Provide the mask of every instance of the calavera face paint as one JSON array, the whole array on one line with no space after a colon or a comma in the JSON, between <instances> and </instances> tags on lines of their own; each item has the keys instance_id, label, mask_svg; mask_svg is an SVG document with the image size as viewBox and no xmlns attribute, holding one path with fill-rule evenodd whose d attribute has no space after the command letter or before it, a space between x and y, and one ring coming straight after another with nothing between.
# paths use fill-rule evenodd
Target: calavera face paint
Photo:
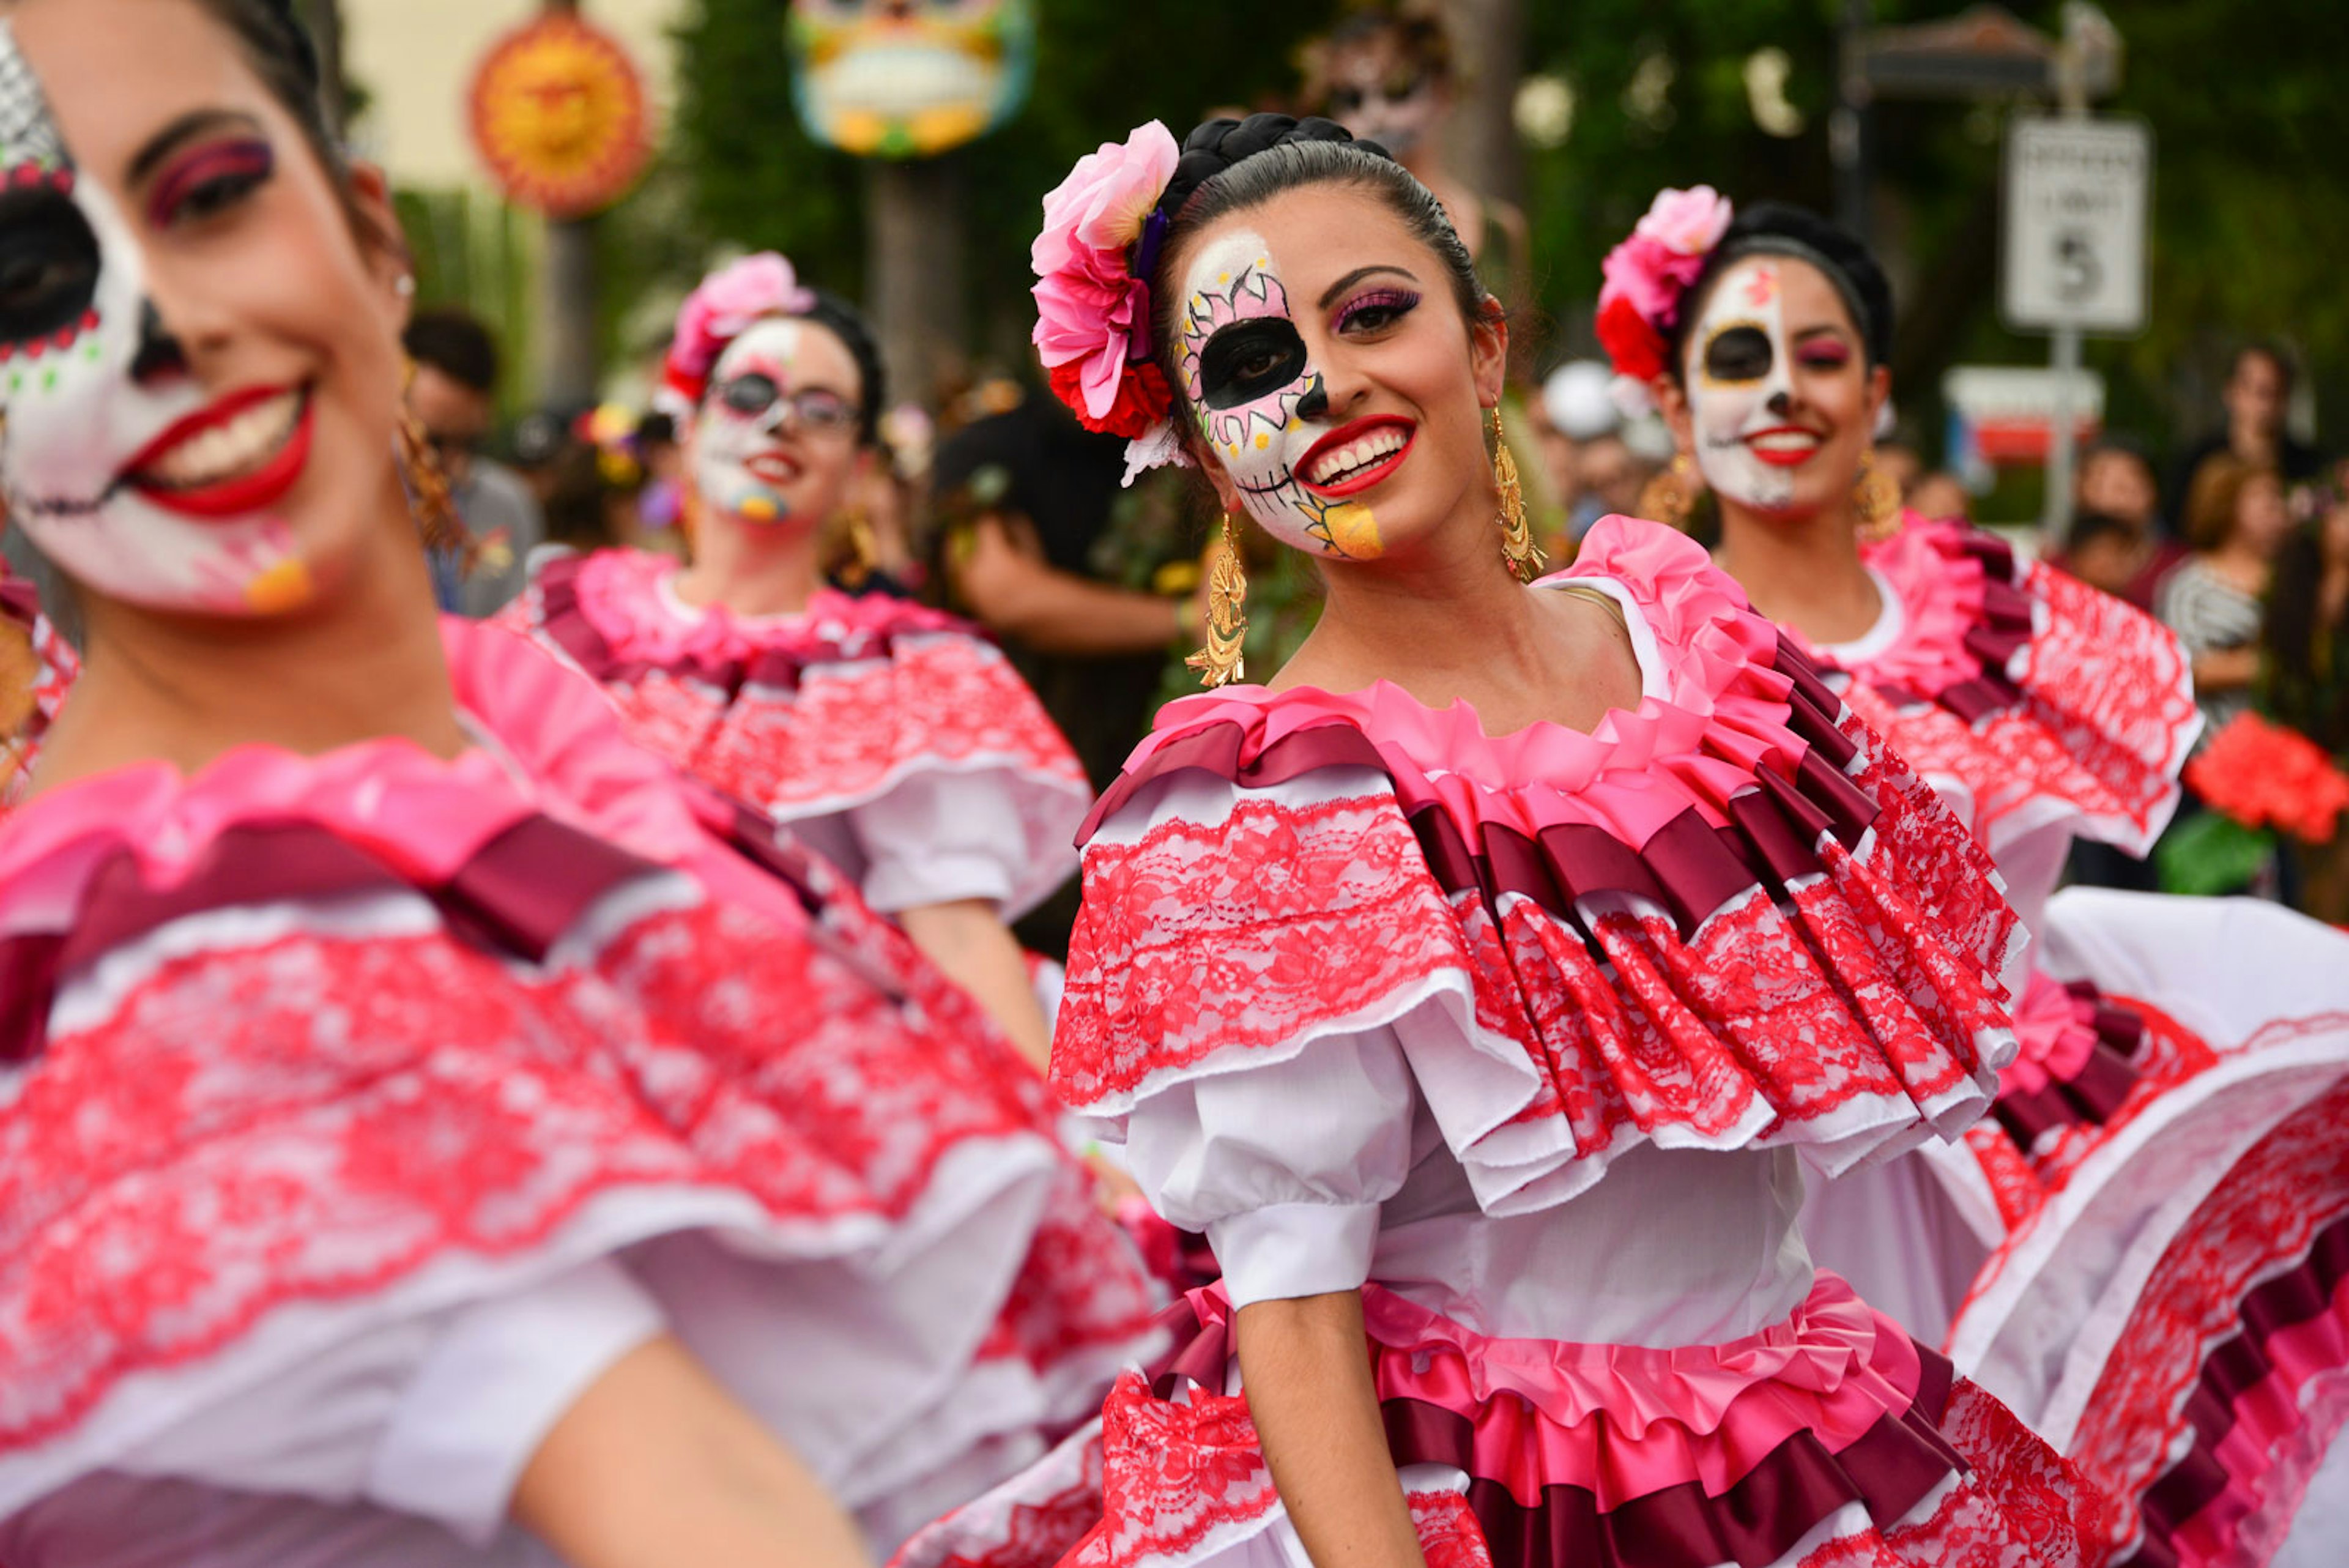
<instances>
[{"instance_id":1,"label":"calavera face paint","mask_svg":"<svg viewBox=\"0 0 2349 1568\"><path fill-rule=\"evenodd\" d=\"M1726 498L1764 512L1784 508L1795 498L1794 471L1818 452L1821 433L1795 422L1793 416L1793 362L1784 322L1781 262L1758 255L1731 265L1713 287L1703 314L1688 336L1683 374L1692 415L1697 462L1708 484Z\"/></svg>"},{"instance_id":2,"label":"calavera face paint","mask_svg":"<svg viewBox=\"0 0 2349 1568\"><path fill-rule=\"evenodd\" d=\"M697 421L694 480L705 503L722 513L767 525L794 521L793 495L806 469L805 452L789 448L781 438L787 426L795 424L805 441L848 441L856 419L855 408L834 391L800 385L808 329L799 321L773 317L755 322L726 347L711 374L709 390Z\"/></svg>"},{"instance_id":3,"label":"calavera face paint","mask_svg":"<svg viewBox=\"0 0 2349 1568\"><path fill-rule=\"evenodd\" d=\"M78 173L35 76L5 21L0 21L0 493L10 518L57 566L95 593L155 609L240 616L277 613L309 600L312 582L279 505L306 468L312 427L305 388L243 388L213 400L197 381L148 296L141 245L108 192ZM257 141L220 149L216 159L239 163L199 177L259 182L270 177L270 147Z\"/></svg>"},{"instance_id":4,"label":"calavera face paint","mask_svg":"<svg viewBox=\"0 0 2349 1568\"><path fill-rule=\"evenodd\" d=\"M1375 517L1362 503L1319 495L1300 481L1299 471L1325 432L1309 424L1327 401L1291 312L1288 296L1264 239L1243 230L1203 245L1186 269L1178 362L1185 391L1210 448L1242 494L1249 514L1276 537L1309 553L1367 560L1384 553Z\"/></svg>"}]
</instances>

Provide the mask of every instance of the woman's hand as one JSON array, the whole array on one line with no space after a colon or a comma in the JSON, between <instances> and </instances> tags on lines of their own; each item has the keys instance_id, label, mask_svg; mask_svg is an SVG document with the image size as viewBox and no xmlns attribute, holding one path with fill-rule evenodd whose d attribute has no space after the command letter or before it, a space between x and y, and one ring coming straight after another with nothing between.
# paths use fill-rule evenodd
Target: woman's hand
<instances>
[{"instance_id":1,"label":"woman's hand","mask_svg":"<svg viewBox=\"0 0 2349 1568\"><path fill-rule=\"evenodd\" d=\"M1386 1438L1371 1377L1360 1292L1350 1291L1299 1299L1258 1302L1239 1309L1235 1324L1244 1390L1279 1494L1309 1556L1319 1568L1425 1568L1423 1556Z\"/></svg>"},{"instance_id":2,"label":"woman's hand","mask_svg":"<svg viewBox=\"0 0 2349 1568\"><path fill-rule=\"evenodd\" d=\"M966 899L907 908L896 917L907 936L937 968L975 999L1040 1075L1048 1071L1050 1045L1050 1031L1030 974L1025 955L993 903L984 899Z\"/></svg>"},{"instance_id":3,"label":"woman's hand","mask_svg":"<svg viewBox=\"0 0 2349 1568\"><path fill-rule=\"evenodd\" d=\"M788 1562L795 1568L869 1568L872 1560L852 1519L789 1449L728 1395L676 1340L662 1335L614 1363L560 1417L526 1465L512 1500L511 1515L575 1568L767 1568Z\"/></svg>"}]
</instances>

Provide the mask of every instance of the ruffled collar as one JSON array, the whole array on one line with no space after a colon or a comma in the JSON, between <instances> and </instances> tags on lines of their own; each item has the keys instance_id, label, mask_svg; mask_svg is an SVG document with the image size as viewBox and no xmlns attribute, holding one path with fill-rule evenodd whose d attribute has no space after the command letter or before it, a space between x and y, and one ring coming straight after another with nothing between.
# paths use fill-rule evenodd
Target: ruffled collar
<instances>
[{"instance_id":1,"label":"ruffled collar","mask_svg":"<svg viewBox=\"0 0 2349 1568\"><path fill-rule=\"evenodd\" d=\"M1542 721L1506 736L1489 736L1465 701L1434 711L1383 680L1354 693L1238 685L1171 702L1095 814L1095 826L1178 747L1221 725L1238 728L1244 762L1322 727L1341 726L1367 738L1399 782L1440 797L1464 826L1496 822L1527 834L1565 822L1594 822L1635 846L1692 804L1716 826L1726 823L1725 805L1765 763L1790 774L1815 740L1789 726L1797 676L1781 669L1778 629L1751 611L1742 591L1691 539L1656 524L1610 516L1590 530L1573 566L1542 580L1546 586L1593 587L1622 599L1642 663L1643 696L1637 711L1610 710L1589 732Z\"/></svg>"},{"instance_id":2,"label":"ruffled collar","mask_svg":"<svg viewBox=\"0 0 2349 1568\"><path fill-rule=\"evenodd\" d=\"M550 563L541 575L541 594L550 625L570 611L585 618L616 663L725 668L778 654L807 661L885 656L891 639L901 635L971 629L962 620L926 607L881 594L855 597L829 587L819 589L801 614L756 617L738 615L723 606L695 607L685 603L675 589L679 563L650 552L614 549Z\"/></svg>"},{"instance_id":3,"label":"ruffled collar","mask_svg":"<svg viewBox=\"0 0 2349 1568\"><path fill-rule=\"evenodd\" d=\"M2031 599L2017 584L2013 550L1996 536L1957 521L1930 521L1909 512L1897 533L1862 547L1862 563L1891 599L1878 630L1852 644L1804 644L1824 666L1846 673L1888 695L1974 710L2015 700L2034 625Z\"/></svg>"},{"instance_id":4,"label":"ruffled collar","mask_svg":"<svg viewBox=\"0 0 2349 1568\"><path fill-rule=\"evenodd\" d=\"M136 764L76 782L37 798L0 823L0 931L67 924L84 878L118 851L129 852L149 886L168 886L202 859L222 834L242 826L301 822L326 828L419 884L444 883L502 831L539 813L657 864L680 865L697 857L705 842L702 820L686 786L663 762L626 742L597 689L507 629L443 617L441 628L454 699L463 717L492 742L444 761L403 738L367 740L312 757L262 744L233 747L191 776L162 762Z\"/></svg>"}]
</instances>

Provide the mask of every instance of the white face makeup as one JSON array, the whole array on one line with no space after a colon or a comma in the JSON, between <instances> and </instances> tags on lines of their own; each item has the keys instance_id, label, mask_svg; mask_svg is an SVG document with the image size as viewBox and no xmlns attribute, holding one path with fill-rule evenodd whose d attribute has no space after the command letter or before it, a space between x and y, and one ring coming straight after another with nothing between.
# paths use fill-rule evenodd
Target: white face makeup
<instances>
[{"instance_id":1,"label":"white face makeup","mask_svg":"<svg viewBox=\"0 0 2349 1568\"><path fill-rule=\"evenodd\" d=\"M0 492L9 517L57 567L98 595L155 609L223 615L265 615L295 607L312 597L312 580L278 506L305 471L312 434L307 388L243 388L210 400L148 296L141 245L108 192L77 173L36 78L5 20L0 22ZM261 140L222 148L213 178L267 178L272 151Z\"/></svg>"},{"instance_id":2,"label":"white face makeup","mask_svg":"<svg viewBox=\"0 0 2349 1568\"><path fill-rule=\"evenodd\" d=\"M709 393L697 418L694 481L704 502L723 514L770 525L805 521L792 517L788 491L802 473L802 463L783 448L778 435L790 415L804 327L795 320L771 317L756 321L726 347L711 374Z\"/></svg>"},{"instance_id":3,"label":"white face makeup","mask_svg":"<svg viewBox=\"0 0 2349 1568\"><path fill-rule=\"evenodd\" d=\"M1367 561L1384 553L1375 517L1367 504L1315 493L1299 482L1299 472L1311 462L1339 472L1348 454L1315 451L1330 432L1308 423L1326 408L1326 395L1291 314L1288 296L1265 240L1243 230L1204 244L1186 268L1178 363L1183 387L1214 454L1240 490L1248 514L1276 537L1307 552ZM1351 468L1360 470L1402 449L1409 437L1390 428L1363 434Z\"/></svg>"},{"instance_id":4,"label":"white face makeup","mask_svg":"<svg viewBox=\"0 0 2349 1568\"><path fill-rule=\"evenodd\" d=\"M1707 483L1723 496L1761 511L1782 509L1793 500L1795 470L1817 452L1821 434L1798 426L1791 420L1793 360L1784 327L1781 263L1772 256L1755 256L1734 264L1722 275L1710 296L1703 314L1688 335L1683 376L1692 416L1697 463Z\"/></svg>"}]
</instances>

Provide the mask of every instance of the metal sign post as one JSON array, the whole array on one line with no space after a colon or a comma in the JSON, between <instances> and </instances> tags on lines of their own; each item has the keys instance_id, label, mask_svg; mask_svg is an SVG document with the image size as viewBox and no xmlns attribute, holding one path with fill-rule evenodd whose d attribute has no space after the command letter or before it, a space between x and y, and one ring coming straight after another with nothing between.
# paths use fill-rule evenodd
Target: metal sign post
<instances>
[{"instance_id":1,"label":"metal sign post","mask_svg":"<svg viewBox=\"0 0 2349 1568\"><path fill-rule=\"evenodd\" d=\"M2019 118L2010 128L2006 147L2002 312L2010 328L2049 331L2055 390L2043 524L2048 545L2061 544L2071 522L2075 427L2072 391L2080 369L2083 334L2131 335L2143 327L2146 309L2146 237L2152 159L2151 133L2140 121L2088 118L2083 94L2067 90L2064 116Z\"/></svg>"}]
</instances>

